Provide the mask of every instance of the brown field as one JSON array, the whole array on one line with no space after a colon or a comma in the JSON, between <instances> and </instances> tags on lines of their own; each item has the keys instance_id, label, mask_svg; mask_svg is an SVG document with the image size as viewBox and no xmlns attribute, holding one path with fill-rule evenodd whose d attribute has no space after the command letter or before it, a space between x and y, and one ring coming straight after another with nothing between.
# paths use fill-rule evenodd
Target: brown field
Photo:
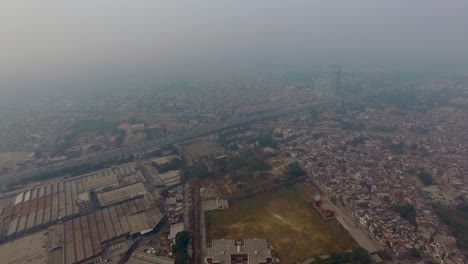
<instances>
[{"instance_id":1,"label":"brown field","mask_svg":"<svg viewBox=\"0 0 468 264\"><path fill-rule=\"evenodd\" d=\"M135 134L130 135L132 136L127 137L127 144L134 144L139 142L147 140L146 139L146 135L143 133L137 133Z\"/></svg>"},{"instance_id":2,"label":"brown field","mask_svg":"<svg viewBox=\"0 0 468 264\"><path fill-rule=\"evenodd\" d=\"M10 152L6 152L0 153L0 169L5 168L14 168L18 162L28 159L31 152L19 151L14 151Z\"/></svg>"},{"instance_id":3,"label":"brown field","mask_svg":"<svg viewBox=\"0 0 468 264\"><path fill-rule=\"evenodd\" d=\"M267 193L233 202L228 210L208 212L205 218L207 223L207 243L211 244L211 239L220 238L266 238L274 247L282 263L301 263L308 258L328 254L332 252L356 248L357 244L342 226L335 220L324 221L306 199L317 190L309 183L299 183L281 189L272 193Z\"/></svg>"},{"instance_id":4,"label":"brown field","mask_svg":"<svg viewBox=\"0 0 468 264\"><path fill-rule=\"evenodd\" d=\"M47 248L43 247L47 241L47 235L46 237L42 231L38 233L32 234L22 238L14 240L13 242L1 244L0 247L0 259L2 264L32 263L38 264L47 263Z\"/></svg>"},{"instance_id":5,"label":"brown field","mask_svg":"<svg viewBox=\"0 0 468 264\"><path fill-rule=\"evenodd\" d=\"M183 145L183 152L185 157L189 160L195 160L203 156L215 154L215 153L224 151L223 150L223 148L217 143L219 142L208 140L200 140L191 142L188 143Z\"/></svg>"},{"instance_id":6,"label":"brown field","mask_svg":"<svg viewBox=\"0 0 468 264\"><path fill-rule=\"evenodd\" d=\"M145 121L150 124L147 126L150 128L154 128L159 127L168 129L168 131L175 131L183 127L184 123L178 121L176 116L172 114L158 114L158 116Z\"/></svg>"}]
</instances>

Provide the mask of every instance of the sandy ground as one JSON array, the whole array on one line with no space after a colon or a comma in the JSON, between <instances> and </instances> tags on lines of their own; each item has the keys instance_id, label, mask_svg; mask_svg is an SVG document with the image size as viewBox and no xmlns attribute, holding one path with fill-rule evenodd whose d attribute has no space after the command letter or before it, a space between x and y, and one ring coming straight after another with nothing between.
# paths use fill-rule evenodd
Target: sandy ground
<instances>
[{"instance_id":1,"label":"sandy ground","mask_svg":"<svg viewBox=\"0 0 468 264\"><path fill-rule=\"evenodd\" d=\"M127 142L127 144L134 144L143 141L147 140L146 139L146 135L142 132L138 132L140 133L133 134L129 137L126 138Z\"/></svg>"},{"instance_id":2,"label":"sandy ground","mask_svg":"<svg viewBox=\"0 0 468 264\"><path fill-rule=\"evenodd\" d=\"M129 123L123 123L119 124L118 128L126 131L126 136L124 140L123 141L123 145L125 145L134 144L145 140L146 138L146 136L144 132L140 132L134 133L133 132Z\"/></svg>"},{"instance_id":3,"label":"sandy ground","mask_svg":"<svg viewBox=\"0 0 468 264\"><path fill-rule=\"evenodd\" d=\"M12 241L14 242L5 243L0 245L0 260L2 264L32 264L30 263L38 264L47 263L47 248L42 246L47 242L47 236L44 235L44 232L40 232Z\"/></svg>"},{"instance_id":4,"label":"sandy ground","mask_svg":"<svg viewBox=\"0 0 468 264\"><path fill-rule=\"evenodd\" d=\"M16 163L23 160L27 159L31 153L30 152L20 151L15 151L13 152L8 152L0 153L0 169L5 168L11 168L15 167Z\"/></svg>"},{"instance_id":5,"label":"sandy ground","mask_svg":"<svg viewBox=\"0 0 468 264\"><path fill-rule=\"evenodd\" d=\"M262 194L251 198L235 201L231 204L229 210L209 212L205 215L205 220L208 224L207 235L207 241L209 245L212 238L232 238L236 239L247 238L266 238L275 248L282 263L300 263L311 257L323 255L336 251L346 250L356 248L357 244L345 229L335 220L324 220L306 199L316 191L310 183L301 183L284 188L272 193Z\"/></svg>"},{"instance_id":6,"label":"sandy ground","mask_svg":"<svg viewBox=\"0 0 468 264\"><path fill-rule=\"evenodd\" d=\"M187 160L195 160L203 156L214 154L218 152L222 152L223 148L217 143L219 142L208 140L199 140L201 141L196 141L183 145L183 153Z\"/></svg>"}]
</instances>

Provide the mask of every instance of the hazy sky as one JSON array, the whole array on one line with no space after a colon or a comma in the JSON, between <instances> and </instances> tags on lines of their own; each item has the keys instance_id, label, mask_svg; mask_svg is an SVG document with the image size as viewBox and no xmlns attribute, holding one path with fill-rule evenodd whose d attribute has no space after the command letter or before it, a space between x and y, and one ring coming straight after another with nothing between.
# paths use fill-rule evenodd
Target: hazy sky
<instances>
[{"instance_id":1,"label":"hazy sky","mask_svg":"<svg viewBox=\"0 0 468 264\"><path fill-rule=\"evenodd\" d=\"M362 65L422 65L435 64L453 66L468 63L468 0L403 0L335 1L331 0L317 1L310 0L298 1L286 0L220 1L96 0L42 0L38 1L14 0L0 0L0 97L10 94L61 88L76 89L137 83L156 80L160 76L180 76L208 74L220 69L246 69L304 65L315 65L336 63Z\"/></svg>"}]
</instances>

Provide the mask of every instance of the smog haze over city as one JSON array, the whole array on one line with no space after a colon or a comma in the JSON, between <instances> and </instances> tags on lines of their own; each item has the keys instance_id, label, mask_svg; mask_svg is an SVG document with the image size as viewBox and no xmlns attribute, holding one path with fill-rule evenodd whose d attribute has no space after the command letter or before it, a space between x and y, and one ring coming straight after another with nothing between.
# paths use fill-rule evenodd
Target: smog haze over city
<instances>
[{"instance_id":1,"label":"smog haze over city","mask_svg":"<svg viewBox=\"0 0 468 264\"><path fill-rule=\"evenodd\" d=\"M468 263L468 2L463 0L307 1L213 1L122 1L4 0L0 7L0 263L80 264L113 263L147 264L156 263L196 264L299 263Z\"/></svg>"},{"instance_id":2,"label":"smog haze over city","mask_svg":"<svg viewBox=\"0 0 468 264\"><path fill-rule=\"evenodd\" d=\"M34 3L21 1L3 1L0 16L0 31L2 36L1 59L1 94L28 96L29 92L55 91L85 89L90 90L113 87L125 87L154 82L162 78L173 80L180 78L214 78L212 74L227 74L231 71L244 72L273 70L306 67L337 63L367 68L392 69L406 68L414 70L422 67L443 70L446 66L453 70L465 65L468 58L467 5L466 1L297 1L245 1L241 3L229 1L190 1L183 3L152 1L57 1L47 0Z\"/></svg>"}]
</instances>

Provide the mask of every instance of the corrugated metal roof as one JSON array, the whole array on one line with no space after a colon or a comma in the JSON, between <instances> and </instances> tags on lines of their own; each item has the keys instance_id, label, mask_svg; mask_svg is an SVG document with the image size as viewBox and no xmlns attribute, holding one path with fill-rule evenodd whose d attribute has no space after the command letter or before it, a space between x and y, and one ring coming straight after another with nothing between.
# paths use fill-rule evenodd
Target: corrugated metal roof
<instances>
[{"instance_id":1,"label":"corrugated metal roof","mask_svg":"<svg viewBox=\"0 0 468 264\"><path fill-rule=\"evenodd\" d=\"M130 234L135 234L145 230L153 229L161 220L163 216L157 207L151 207L146 203L144 199L140 198L138 202L147 206L143 212L130 215L125 214L123 208L127 203L120 204L115 206L104 209L100 211L76 218L65 222L65 254L67 261L73 261L66 263L78 262L101 254L102 250L101 246L103 242L110 240L108 239L116 238Z\"/></svg>"}]
</instances>

